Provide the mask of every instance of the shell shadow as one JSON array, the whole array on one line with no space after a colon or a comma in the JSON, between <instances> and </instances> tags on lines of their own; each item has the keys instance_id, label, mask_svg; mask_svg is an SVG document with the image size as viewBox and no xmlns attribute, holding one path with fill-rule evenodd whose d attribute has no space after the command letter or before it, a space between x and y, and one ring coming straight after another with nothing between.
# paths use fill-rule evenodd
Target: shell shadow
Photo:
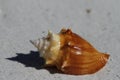
<instances>
[{"instance_id":1,"label":"shell shadow","mask_svg":"<svg viewBox=\"0 0 120 80\"><path fill-rule=\"evenodd\" d=\"M62 72L58 71L56 67L44 67L45 61L45 59L39 56L39 52L37 51L29 51L31 52L26 54L24 53L16 53L17 56L8 58L5 58L8 60L15 61L20 63L24 65L26 66L24 67L32 67L36 69L45 69L49 71L49 72L53 74L56 73L60 73Z\"/></svg>"}]
</instances>

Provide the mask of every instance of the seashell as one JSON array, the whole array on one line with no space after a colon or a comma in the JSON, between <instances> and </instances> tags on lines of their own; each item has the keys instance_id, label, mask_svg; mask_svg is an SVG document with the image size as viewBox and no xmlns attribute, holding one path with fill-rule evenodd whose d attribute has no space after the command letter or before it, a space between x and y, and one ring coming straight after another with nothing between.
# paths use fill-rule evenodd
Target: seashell
<instances>
[{"instance_id":1,"label":"seashell","mask_svg":"<svg viewBox=\"0 0 120 80\"><path fill-rule=\"evenodd\" d=\"M49 31L47 37L40 39L32 41L31 42L38 50L41 54L39 55L42 57L46 60L45 66L55 66L64 73L69 74L77 75L90 74L94 73L98 71L102 68L104 67L108 60L110 54L102 53L98 51L89 43L88 42L78 35L74 33L69 29L62 29L59 34L55 34Z\"/></svg>"}]
</instances>

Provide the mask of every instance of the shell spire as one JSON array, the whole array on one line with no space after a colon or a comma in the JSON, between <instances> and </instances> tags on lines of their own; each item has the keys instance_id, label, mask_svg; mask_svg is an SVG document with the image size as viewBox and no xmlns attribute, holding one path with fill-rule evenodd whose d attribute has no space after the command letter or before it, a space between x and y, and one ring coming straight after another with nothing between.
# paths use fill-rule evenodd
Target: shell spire
<instances>
[{"instance_id":1,"label":"shell spire","mask_svg":"<svg viewBox=\"0 0 120 80\"><path fill-rule=\"evenodd\" d=\"M88 42L78 35L74 33L69 29L63 29L59 32L61 33L55 34L51 32L48 32L48 36L44 38L33 41L31 41L31 42L38 50L41 54L39 55L42 57L46 60L46 66L56 66L58 69L67 74L80 75L86 74L90 74L94 73L98 71L102 68L104 67L107 62L109 58L109 54L103 53L102 53L98 51Z\"/></svg>"}]
</instances>

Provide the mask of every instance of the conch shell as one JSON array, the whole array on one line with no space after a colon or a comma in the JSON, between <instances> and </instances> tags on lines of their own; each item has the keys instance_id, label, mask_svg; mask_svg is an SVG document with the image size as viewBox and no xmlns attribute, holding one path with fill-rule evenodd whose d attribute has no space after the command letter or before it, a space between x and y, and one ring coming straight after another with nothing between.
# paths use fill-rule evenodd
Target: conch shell
<instances>
[{"instance_id":1,"label":"conch shell","mask_svg":"<svg viewBox=\"0 0 120 80\"><path fill-rule=\"evenodd\" d=\"M55 34L49 31L48 34L48 36L41 39L35 40L30 42L38 49L38 50L41 54L39 55L44 58L46 61L45 65L48 66L55 66L64 73L69 74L77 75L90 74L97 72L99 70L104 67L108 60L109 56L109 54L102 53L97 51L92 45L82 38L76 34L74 33L69 29L62 29L59 34Z\"/></svg>"}]
</instances>

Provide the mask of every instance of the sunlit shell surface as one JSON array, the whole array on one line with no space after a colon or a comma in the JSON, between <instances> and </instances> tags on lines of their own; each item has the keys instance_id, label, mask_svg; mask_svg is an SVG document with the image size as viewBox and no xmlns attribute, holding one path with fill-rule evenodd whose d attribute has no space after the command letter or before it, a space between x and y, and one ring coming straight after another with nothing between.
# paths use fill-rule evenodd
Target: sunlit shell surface
<instances>
[{"instance_id":1,"label":"sunlit shell surface","mask_svg":"<svg viewBox=\"0 0 120 80\"><path fill-rule=\"evenodd\" d=\"M32 41L31 42L38 50L40 52L40 56L44 58L45 58L46 62L46 66L56 66L58 69L67 74L80 75L87 74L91 74L96 72L102 68L104 67L108 60L109 56L108 54L102 53L97 51L92 45L82 38L76 34L74 33L69 29L62 29L59 34L54 34L51 32L49 32L47 37L40 39Z\"/></svg>"}]
</instances>

